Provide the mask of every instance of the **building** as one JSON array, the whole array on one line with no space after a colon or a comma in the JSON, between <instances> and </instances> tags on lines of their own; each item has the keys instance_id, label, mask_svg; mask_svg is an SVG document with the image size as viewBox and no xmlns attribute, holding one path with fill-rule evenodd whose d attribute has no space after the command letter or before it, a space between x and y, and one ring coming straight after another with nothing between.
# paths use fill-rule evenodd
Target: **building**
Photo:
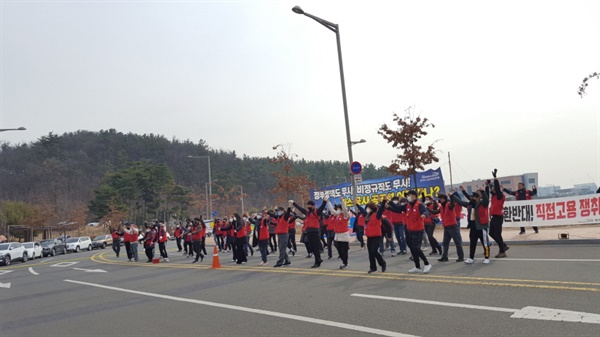
<instances>
[{"instance_id":1,"label":"building","mask_svg":"<svg viewBox=\"0 0 600 337\"><path fill-rule=\"evenodd\" d=\"M506 176L497 178L502 186L511 190L516 191L518 187L518 183L524 183L526 189L532 189L532 186L538 186L538 172L532 173L525 173L521 175ZM488 178L482 179L459 183L452 186L446 185L445 188L446 191L451 191L452 187L458 190L460 186L463 186L468 193L470 194L480 188L485 188L485 183ZM491 177L488 179L492 179Z\"/></svg>"}]
</instances>

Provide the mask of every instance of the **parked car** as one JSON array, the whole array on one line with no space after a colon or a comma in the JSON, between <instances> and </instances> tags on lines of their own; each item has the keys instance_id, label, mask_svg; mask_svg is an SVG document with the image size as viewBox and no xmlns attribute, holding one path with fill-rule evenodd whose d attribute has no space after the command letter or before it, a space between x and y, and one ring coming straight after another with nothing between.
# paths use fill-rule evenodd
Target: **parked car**
<instances>
[{"instance_id":1,"label":"parked car","mask_svg":"<svg viewBox=\"0 0 600 337\"><path fill-rule=\"evenodd\" d=\"M113 241L112 236L108 234L103 234L105 235L99 235L94 238L92 242L92 249L96 248L105 249L108 245L112 245Z\"/></svg>"},{"instance_id":2,"label":"parked car","mask_svg":"<svg viewBox=\"0 0 600 337\"><path fill-rule=\"evenodd\" d=\"M57 254L66 254L67 252L66 245L64 241L59 239L48 239L40 241L40 244L42 248L42 256L45 257L50 256L54 256Z\"/></svg>"},{"instance_id":3,"label":"parked car","mask_svg":"<svg viewBox=\"0 0 600 337\"><path fill-rule=\"evenodd\" d=\"M80 250L87 249L88 251L92 250L92 242L89 236L83 236L81 237L70 238L66 240L66 247L67 251L71 251L76 253L80 251Z\"/></svg>"},{"instance_id":4,"label":"parked car","mask_svg":"<svg viewBox=\"0 0 600 337\"><path fill-rule=\"evenodd\" d=\"M87 226L92 227L97 227L101 224L98 222L91 222L87 224Z\"/></svg>"},{"instance_id":5,"label":"parked car","mask_svg":"<svg viewBox=\"0 0 600 337\"><path fill-rule=\"evenodd\" d=\"M27 242L22 244L26 250L29 258L33 260L36 258L42 258L42 247L39 242Z\"/></svg>"},{"instance_id":6,"label":"parked car","mask_svg":"<svg viewBox=\"0 0 600 337\"><path fill-rule=\"evenodd\" d=\"M28 259L28 255L26 250L21 243L14 242L10 242L6 243L0 243L0 262L7 266L11 264L13 260L20 260L25 263Z\"/></svg>"}]
</instances>

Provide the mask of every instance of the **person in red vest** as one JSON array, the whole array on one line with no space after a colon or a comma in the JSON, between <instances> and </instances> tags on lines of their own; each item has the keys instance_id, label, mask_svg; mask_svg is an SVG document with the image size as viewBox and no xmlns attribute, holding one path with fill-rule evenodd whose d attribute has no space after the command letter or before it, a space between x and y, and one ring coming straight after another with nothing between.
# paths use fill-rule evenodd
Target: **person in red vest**
<instances>
[{"instance_id":1,"label":"person in red vest","mask_svg":"<svg viewBox=\"0 0 600 337\"><path fill-rule=\"evenodd\" d=\"M191 232L191 239L193 247L193 251L197 255L192 263L197 263L200 259L200 263L203 260L204 256L202 253L202 236L206 229L206 226L203 220L201 214L198 218L194 218L193 225Z\"/></svg>"},{"instance_id":2,"label":"person in red vest","mask_svg":"<svg viewBox=\"0 0 600 337\"><path fill-rule=\"evenodd\" d=\"M348 258L350 235L348 227L349 213L344 201L342 200L341 204L331 205L330 201L327 198L327 206L332 217L335 242L335 246L338 252L338 254L342 262L339 269L346 269L348 266Z\"/></svg>"},{"instance_id":3,"label":"person in red vest","mask_svg":"<svg viewBox=\"0 0 600 337\"><path fill-rule=\"evenodd\" d=\"M276 223L275 229L275 233L277 237L279 252L279 257L274 267L280 267L291 264L286 248L288 243L289 237L289 222L291 210L289 206L286 211L283 207L278 207L275 214L272 215Z\"/></svg>"},{"instance_id":4,"label":"person in red vest","mask_svg":"<svg viewBox=\"0 0 600 337\"><path fill-rule=\"evenodd\" d=\"M530 200L533 195L534 197L537 193L537 189L535 185L532 186L532 190L529 190L525 189L525 185L521 182L519 184L518 182L518 187L517 191L512 191L506 188L503 188L503 191L508 194L512 195L516 197L516 200ZM526 233L525 228L526 227L520 227L520 233L518 234L524 234ZM539 233L538 227L534 226L533 227L535 233Z\"/></svg>"},{"instance_id":5,"label":"person in red vest","mask_svg":"<svg viewBox=\"0 0 600 337\"><path fill-rule=\"evenodd\" d=\"M431 210L432 213L437 214L441 217L444 231L442 246L443 246L442 257L437 261L444 262L448 262L449 243L451 239L453 240L457 251L458 258L456 262L464 262L464 252L461 238L458 234L459 230L457 223L454 208L456 205L452 199L448 200L448 195L440 193L438 196L439 202L439 206L437 210Z\"/></svg>"},{"instance_id":6,"label":"person in red vest","mask_svg":"<svg viewBox=\"0 0 600 337\"><path fill-rule=\"evenodd\" d=\"M393 205L392 210L399 212L406 212L405 219L407 230L407 244L411 252L415 266L407 272L412 273L429 273L432 267L421 249L421 245L425 231L425 218L429 216L429 211L418 198L416 190L411 190L407 192L406 196L408 203L404 205ZM420 261L423 261L424 265L423 269L421 269Z\"/></svg>"},{"instance_id":7,"label":"person in red vest","mask_svg":"<svg viewBox=\"0 0 600 337\"><path fill-rule=\"evenodd\" d=\"M377 263L381 268L382 272L386 272L387 263L381 255L378 250L382 237L382 222L383 214L387 200L385 197L381 204L379 207L373 202L369 202L364 209L356 201L355 204L360 214L365 218L365 234L367 237L367 248L370 266L368 273L370 274L377 271Z\"/></svg>"},{"instance_id":8,"label":"person in red vest","mask_svg":"<svg viewBox=\"0 0 600 337\"><path fill-rule=\"evenodd\" d=\"M353 210L349 211L354 215L354 219L353 230L356 234L356 237L360 244L360 248L364 250L365 250L364 233L364 223L365 225L364 216L360 213L358 213Z\"/></svg>"},{"instance_id":9,"label":"person in red vest","mask_svg":"<svg viewBox=\"0 0 600 337\"><path fill-rule=\"evenodd\" d=\"M138 238L139 232L136 225L129 224L127 221L125 225L123 240L124 238L124 243L126 248L129 261L138 261L138 253L137 249L138 245Z\"/></svg>"},{"instance_id":10,"label":"person in red vest","mask_svg":"<svg viewBox=\"0 0 600 337\"><path fill-rule=\"evenodd\" d=\"M326 237L327 237L325 246L327 247L328 260L332 258L332 247L334 242L335 234L334 230L335 220L326 210L322 215L323 221L323 226ZM323 200L329 200L327 198Z\"/></svg>"},{"instance_id":11,"label":"person in red vest","mask_svg":"<svg viewBox=\"0 0 600 337\"><path fill-rule=\"evenodd\" d=\"M250 237L252 234L252 226L250 221L249 220L249 214L245 213L242 219L244 221L246 228L246 241L244 247L244 251L246 255L247 258L250 253L250 256L253 256L254 252L251 242Z\"/></svg>"},{"instance_id":12,"label":"person in red vest","mask_svg":"<svg viewBox=\"0 0 600 337\"><path fill-rule=\"evenodd\" d=\"M111 231L112 243L112 248L115 253L117 258L118 258L120 253L121 237L123 236L123 232L118 230L120 229L118 228L115 229Z\"/></svg>"},{"instance_id":13,"label":"person in red vest","mask_svg":"<svg viewBox=\"0 0 600 337\"><path fill-rule=\"evenodd\" d=\"M145 253L148 259L147 263L148 262L153 262L155 246L156 239L157 235L156 231L154 227L148 226L146 223L146 233L143 240L144 245Z\"/></svg>"},{"instance_id":14,"label":"person in red vest","mask_svg":"<svg viewBox=\"0 0 600 337\"><path fill-rule=\"evenodd\" d=\"M178 252L181 252L182 250L182 243L181 245L183 230L182 226L181 221L176 225L176 227L174 231L174 235L176 240L176 244L178 248Z\"/></svg>"},{"instance_id":15,"label":"person in red vest","mask_svg":"<svg viewBox=\"0 0 600 337\"><path fill-rule=\"evenodd\" d=\"M394 233L398 244L399 254L405 255L407 253L406 248L407 250L406 243L405 234L404 214L391 211L388 205L388 209L384 213L388 218L392 224ZM400 199L399 196L394 196L390 202L396 205L403 202L405 203L407 202L405 198Z\"/></svg>"},{"instance_id":16,"label":"person in red vest","mask_svg":"<svg viewBox=\"0 0 600 337\"><path fill-rule=\"evenodd\" d=\"M490 213L491 217L490 224L490 232L489 234L499 246L499 254L494 257L499 258L503 258L507 256L506 251L509 247L504 243L502 235L502 228L504 215L503 208L506 198L502 192L500 184L496 177L497 169L495 169L491 172L494 178L493 183L493 187L491 190L489 184L486 184L486 193L490 194L491 202Z\"/></svg>"},{"instance_id":17,"label":"person in red vest","mask_svg":"<svg viewBox=\"0 0 600 337\"><path fill-rule=\"evenodd\" d=\"M438 216L431 211L438 209L438 204L430 195L422 199L424 204L428 209L430 216L425 218L425 229L427 237L432 248L432 250L428 255L442 255L442 247L433 235L437 224L439 220Z\"/></svg>"},{"instance_id":18,"label":"person in red vest","mask_svg":"<svg viewBox=\"0 0 600 337\"><path fill-rule=\"evenodd\" d=\"M484 190L480 189L479 191L471 194L469 202L465 202L460 199L453 197L454 202L468 208L469 220L469 229L470 247L469 258L465 259L465 264L474 264L474 256L476 251L477 241L481 241L484 249L484 264L489 264L490 249L488 240L489 222L489 213L488 208L489 204L489 200ZM463 193L467 193L463 189Z\"/></svg>"},{"instance_id":19,"label":"person in red vest","mask_svg":"<svg viewBox=\"0 0 600 337\"><path fill-rule=\"evenodd\" d=\"M168 239L168 233L166 228L166 224L162 221L160 221L158 231L158 237L157 239L159 247L159 251L161 256L162 257L164 262L169 262L168 255L166 248L166 246Z\"/></svg>"},{"instance_id":20,"label":"person in red vest","mask_svg":"<svg viewBox=\"0 0 600 337\"><path fill-rule=\"evenodd\" d=\"M192 234L191 234L193 227L193 222L189 219L188 218L189 222L186 225L186 227L183 233L184 241L184 254L182 254L188 258L192 256L193 256L193 249Z\"/></svg>"},{"instance_id":21,"label":"person in red vest","mask_svg":"<svg viewBox=\"0 0 600 337\"><path fill-rule=\"evenodd\" d=\"M235 244L236 249L234 251L235 258L236 260L236 264L245 264L247 261L246 253L244 249L246 242L247 233L245 221L242 218L238 213L234 213L233 218L233 222L234 232L235 238L233 244Z\"/></svg>"},{"instance_id":22,"label":"person in red vest","mask_svg":"<svg viewBox=\"0 0 600 337\"><path fill-rule=\"evenodd\" d=\"M223 250L223 234L220 228L222 226L221 219L215 219L214 221L213 232L215 244L216 244L218 248L218 252L222 252Z\"/></svg>"},{"instance_id":23,"label":"person in red vest","mask_svg":"<svg viewBox=\"0 0 600 337\"><path fill-rule=\"evenodd\" d=\"M292 199L289 202L290 207L294 207L305 216L304 223L306 235L308 240L308 244L310 251L314 256L315 262L311 268L319 268L322 262L320 251L321 253L320 230L320 219L326 206L326 201L322 202L318 209L315 209L315 204L312 200L308 200L306 209L296 203Z\"/></svg>"},{"instance_id":24,"label":"person in red vest","mask_svg":"<svg viewBox=\"0 0 600 337\"><path fill-rule=\"evenodd\" d=\"M296 232L296 221L298 218L295 212L292 212L289 219L288 224L288 246L286 246L290 249L288 253L294 256L297 251L296 238L295 240Z\"/></svg>"},{"instance_id":25,"label":"person in red vest","mask_svg":"<svg viewBox=\"0 0 600 337\"><path fill-rule=\"evenodd\" d=\"M258 240L258 244L259 250L261 254L261 261L258 266L265 266L268 264L267 257L270 236L269 235L269 230L268 219L265 218L263 213L257 213L254 217L253 222L255 226L254 234Z\"/></svg>"}]
</instances>

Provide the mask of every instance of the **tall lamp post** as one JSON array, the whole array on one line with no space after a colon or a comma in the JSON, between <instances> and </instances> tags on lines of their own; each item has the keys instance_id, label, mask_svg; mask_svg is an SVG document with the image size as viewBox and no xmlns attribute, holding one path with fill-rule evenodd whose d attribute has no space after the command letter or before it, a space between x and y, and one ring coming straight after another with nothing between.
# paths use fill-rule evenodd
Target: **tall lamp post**
<instances>
[{"instance_id":1,"label":"tall lamp post","mask_svg":"<svg viewBox=\"0 0 600 337\"><path fill-rule=\"evenodd\" d=\"M213 217L212 212L213 212L212 205L212 188L211 171L210 156L195 156L189 155L186 157L191 158L195 158L199 159L206 158L208 161L208 189L209 197L208 195L209 208L210 212L208 215L209 218Z\"/></svg>"},{"instance_id":2,"label":"tall lamp post","mask_svg":"<svg viewBox=\"0 0 600 337\"><path fill-rule=\"evenodd\" d=\"M341 46L339 29L339 25L330 22L305 12L298 5L292 8L293 13L304 15L316 21L335 33L336 35L337 46L340 75L342 93L344 113L347 143L349 162L350 166L354 160L353 159L352 147L353 143L351 140L349 124L347 104L346 96L345 83L343 68ZM356 201L357 195L356 181L353 176L352 183L352 188L353 202Z\"/></svg>"},{"instance_id":3,"label":"tall lamp post","mask_svg":"<svg viewBox=\"0 0 600 337\"><path fill-rule=\"evenodd\" d=\"M9 131L23 131L27 129L24 127L20 127L18 128L12 128L0 129L0 132Z\"/></svg>"}]
</instances>

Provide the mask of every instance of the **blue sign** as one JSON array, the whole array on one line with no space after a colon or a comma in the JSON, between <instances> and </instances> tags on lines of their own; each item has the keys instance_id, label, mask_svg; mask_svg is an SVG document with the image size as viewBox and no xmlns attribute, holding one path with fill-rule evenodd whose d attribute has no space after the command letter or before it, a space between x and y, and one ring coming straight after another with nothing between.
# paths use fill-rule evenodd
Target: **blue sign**
<instances>
[{"instance_id":1,"label":"blue sign","mask_svg":"<svg viewBox=\"0 0 600 337\"><path fill-rule=\"evenodd\" d=\"M355 161L351 163L350 168L351 172L354 174L360 174L362 171L362 166L359 162Z\"/></svg>"},{"instance_id":2,"label":"blue sign","mask_svg":"<svg viewBox=\"0 0 600 337\"><path fill-rule=\"evenodd\" d=\"M216 217L217 215L217 211L213 211L212 213L212 217Z\"/></svg>"}]
</instances>

